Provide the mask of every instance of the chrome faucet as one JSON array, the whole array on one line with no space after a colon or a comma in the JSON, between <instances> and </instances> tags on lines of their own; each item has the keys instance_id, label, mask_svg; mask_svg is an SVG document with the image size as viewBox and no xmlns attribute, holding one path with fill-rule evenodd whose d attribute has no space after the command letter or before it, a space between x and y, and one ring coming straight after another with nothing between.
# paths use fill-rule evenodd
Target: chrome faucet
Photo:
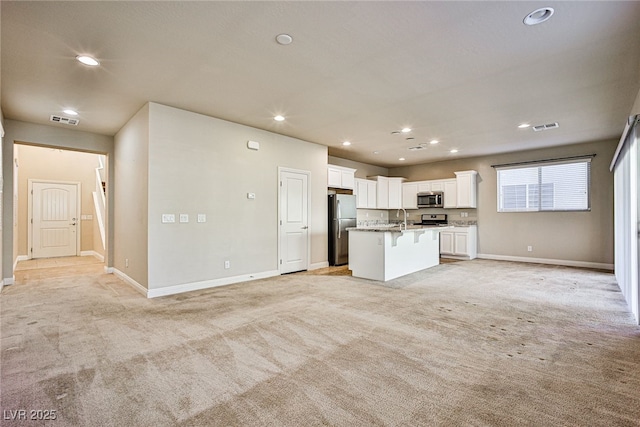
<instances>
[{"instance_id":1,"label":"chrome faucet","mask_svg":"<svg viewBox=\"0 0 640 427\"><path fill-rule=\"evenodd\" d=\"M405 209L403 208L399 208L397 211L397 215L395 216L399 217L400 210L402 210L404 213L404 229L407 230L407 213ZM402 225L401 223L400 228L402 231Z\"/></svg>"}]
</instances>

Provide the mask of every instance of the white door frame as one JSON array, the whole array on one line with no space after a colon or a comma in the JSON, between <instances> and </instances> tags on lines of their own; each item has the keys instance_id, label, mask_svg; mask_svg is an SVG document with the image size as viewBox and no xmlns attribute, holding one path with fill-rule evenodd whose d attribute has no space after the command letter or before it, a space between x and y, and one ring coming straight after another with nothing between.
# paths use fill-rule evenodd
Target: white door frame
<instances>
[{"instance_id":1,"label":"white door frame","mask_svg":"<svg viewBox=\"0 0 640 427\"><path fill-rule=\"evenodd\" d=\"M282 173L285 172L303 174L307 176L307 217L309 226L307 236L307 268L310 268L311 250L311 234L312 228L310 219L311 215L311 171L282 167L278 167L278 172L277 191L278 195L277 202L278 207L277 210L277 241L278 245L277 256L278 273L282 274L282 266L279 261L282 259L281 236L281 230L282 226L281 221L281 189Z\"/></svg>"},{"instance_id":2,"label":"white door frame","mask_svg":"<svg viewBox=\"0 0 640 427\"><path fill-rule=\"evenodd\" d=\"M27 259L33 259L33 220L32 222L33 214L33 184L36 183L61 184L68 185L75 185L77 194L76 207L76 216L78 225L76 231L76 256L80 256L81 252L81 231L82 227L81 220L81 182L35 179L28 179L28 238Z\"/></svg>"}]
</instances>

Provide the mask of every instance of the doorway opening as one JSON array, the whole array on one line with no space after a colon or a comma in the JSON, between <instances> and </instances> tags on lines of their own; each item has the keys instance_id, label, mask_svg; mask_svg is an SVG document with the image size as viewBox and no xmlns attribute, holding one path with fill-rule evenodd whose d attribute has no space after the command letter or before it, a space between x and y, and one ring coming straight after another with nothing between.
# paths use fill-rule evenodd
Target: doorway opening
<instances>
[{"instance_id":1,"label":"doorway opening","mask_svg":"<svg viewBox=\"0 0 640 427\"><path fill-rule=\"evenodd\" d=\"M15 270L18 262L31 259L52 258L75 256L93 256L103 263L105 259L106 243L105 227L106 221L106 156L102 154L16 143L14 149L14 246L17 250Z\"/></svg>"}]
</instances>

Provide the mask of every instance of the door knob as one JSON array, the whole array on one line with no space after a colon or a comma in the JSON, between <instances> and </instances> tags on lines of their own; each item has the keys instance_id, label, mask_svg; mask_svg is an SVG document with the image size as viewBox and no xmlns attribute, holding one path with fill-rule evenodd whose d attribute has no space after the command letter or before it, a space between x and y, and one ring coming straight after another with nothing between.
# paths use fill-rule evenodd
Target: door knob
<instances>
[{"instance_id":1,"label":"door knob","mask_svg":"<svg viewBox=\"0 0 640 427\"><path fill-rule=\"evenodd\" d=\"M75 226L76 225L75 221L74 223L72 223L69 225Z\"/></svg>"},{"instance_id":2,"label":"door knob","mask_svg":"<svg viewBox=\"0 0 640 427\"><path fill-rule=\"evenodd\" d=\"M303 229L308 229L308 226L302 226L304 227L300 227Z\"/></svg>"}]
</instances>

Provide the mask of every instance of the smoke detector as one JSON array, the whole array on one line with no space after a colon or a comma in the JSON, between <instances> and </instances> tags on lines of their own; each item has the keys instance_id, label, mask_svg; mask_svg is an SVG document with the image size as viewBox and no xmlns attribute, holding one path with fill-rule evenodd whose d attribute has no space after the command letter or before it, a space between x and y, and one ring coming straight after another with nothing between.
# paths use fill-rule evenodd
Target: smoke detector
<instances>
[{"instance_id":1,"label":"smoke detector","mask_svg":"<svg viewBox=\"0 0 640 427\"><path fill-rule=\"evenodd\" d=\"M537 132L552 129L560 127L558 126L560 125L556 122L548 124L534 126L532 127L533 131L535 131Z\"/></svg>"},{"instance_id":2,"label":"smoke detector","mask_svg":"<svg viewBox=\"0 0 640 427\"><path fill-rule=\"evenodd\" d=\"M50 117L50 121L52 122L59 123L76 126L78 125L79 121L78 119L70 118L62 116L52 115Z\"/></svg>"}]
</instances>

